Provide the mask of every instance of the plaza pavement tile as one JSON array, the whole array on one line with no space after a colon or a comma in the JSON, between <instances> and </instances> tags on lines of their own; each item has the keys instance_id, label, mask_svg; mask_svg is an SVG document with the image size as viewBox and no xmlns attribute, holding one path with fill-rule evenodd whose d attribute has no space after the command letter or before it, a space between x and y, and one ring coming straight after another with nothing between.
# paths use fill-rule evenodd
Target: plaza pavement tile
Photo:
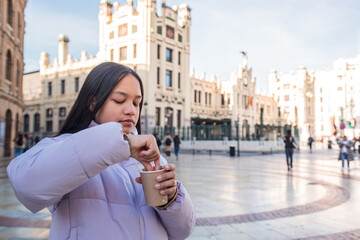
<instances>
[{"instance_id":1,"label":"plaza pavement tile","mask_svg":"<svg viewBox=\"0 0 360 240\"><path fill-rule=\"evenodd\" d=\"M306 149L294 154L294 167L292 171L287 171L284 154L263 155L249 154L245 156L233 157L226 155L201 155L181 154L177 162L173 155L168 161L177 165L177 177L186 187L192 199L196 212L197 221L194 232L188 239L192 240L209 239L219 240L244 239L360 239L360 210L359 206L360 200L360 161L357 156L351 163L351 171L340 172L340 163L337 159L338 150L317 149L311 153ZM51 215L46 209L36 214L32 214L17 201L11 188L6 175L6 166L11 159L1 159L0 164L0 240L11 239L35 239L40 240L48 238Z\"/></svg>"}]
</instances>

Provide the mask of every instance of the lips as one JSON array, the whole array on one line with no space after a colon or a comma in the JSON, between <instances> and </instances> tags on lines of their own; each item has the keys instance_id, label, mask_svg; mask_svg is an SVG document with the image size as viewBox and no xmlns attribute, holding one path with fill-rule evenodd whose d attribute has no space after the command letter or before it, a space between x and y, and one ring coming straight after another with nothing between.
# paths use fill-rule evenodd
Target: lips
<instances>
[{"instance_id":1,"label":"lips","mask_svg":"<svg viewBox=\"0 0 360 240\"><path fill-rule=\"evenodd\" d=\"M120 123L124 125L129 126L134 124L134 121L131 119L127 119L125 120L121 120Z\"/></svg>"}]
</instances>

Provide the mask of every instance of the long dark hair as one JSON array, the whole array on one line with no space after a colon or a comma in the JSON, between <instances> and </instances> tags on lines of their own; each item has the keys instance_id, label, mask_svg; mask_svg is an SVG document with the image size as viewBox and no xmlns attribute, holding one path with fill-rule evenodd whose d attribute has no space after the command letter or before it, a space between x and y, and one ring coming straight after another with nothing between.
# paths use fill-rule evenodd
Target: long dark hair
<instances>
[{"instance_id":1,"label":"long dark hair","mask_svg":"<svg viewBox=\"0 0 360 240\"><path fill-rule=\"evenodd\" d=\"M143 85L141 80L137 73L131 69L123 65L111 62L104 62L95 67L88 75L80 91L78 96L65 121L64 124L58 133L58 135L66 133L75 133L87 128L91 122L95 117L96 114L103 105L114 88L123 78L129 74L133 75L139 82L141 91L142 99L139 106L139 118L136 125L136 128L139 134L141 134L141 123L140 119L144 96Z\"/></svg>"}]
</instances>

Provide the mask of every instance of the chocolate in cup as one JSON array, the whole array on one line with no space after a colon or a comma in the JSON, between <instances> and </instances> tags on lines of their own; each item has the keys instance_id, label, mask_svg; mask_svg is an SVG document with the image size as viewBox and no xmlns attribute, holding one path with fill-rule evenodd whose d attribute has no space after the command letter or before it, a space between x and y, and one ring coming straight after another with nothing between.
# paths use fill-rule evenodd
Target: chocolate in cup
<instances>
[{"instance_id":1,"label":"chocolate in cup","mask_svg":"<svg viewBox=\"0 0 360 240\"><path fill-rule=\"evenodd\" d=\"M155 184L159 183L156 181L156 177L160 175L165 172L165 168L160 170L154 171L144 171L144 170L140 172L141 178L142 183L146 201L147 206L160 206L165 204L169 201L167 195L161 195L159 190L155 188Z\"/></svg>"}]
</instances>

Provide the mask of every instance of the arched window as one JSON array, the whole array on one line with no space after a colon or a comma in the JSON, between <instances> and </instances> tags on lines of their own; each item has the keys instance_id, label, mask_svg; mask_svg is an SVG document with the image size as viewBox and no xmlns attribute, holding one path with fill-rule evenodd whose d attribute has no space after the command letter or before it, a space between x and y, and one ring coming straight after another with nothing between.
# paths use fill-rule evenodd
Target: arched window
<instances>
[{"instance_id":1,"label":"arched window","mask_svg":"<svg viewBox=\"0 0 360 240\"><path fill-rule=\"evenodd\" d=\"M20 75L21 77L20 72L20 65L18 59L17 62L16 67L17 65L16 72L16 87L19 88L20 86Z\"/></svg>"},{"instance_id":2,"label":"arched window","mask_svg":"<svg viewBox=\"0 0 360 240\"><path fill-rule=\"evenodd\" d=\"M23 131L27 133L28 131L29 133L29 116L30 115L26 114L24 116L24 124Z\"/></svg>"},{"instance_id":3,"label":"arched window","mask_svg":"<svg viewBox=\"0 0 360 240\"><path fill-rule=\"evenodd\" d=\"M7 51L6 60L6 79L10 81L11 83L11 78L12 62L12 58L10 50Z\"/></svg>"},{"instance_id":4,"label":"arched window","mask_svg":"<svg viewBox=\"0 0 360 240\"><path fill-rule=\"evenodd\" d=\"M7 16L7 21L10 26L12 26L13 22L13 11L12 0L8 0L7 3L8 1Z\"/></svg>"}]
</instances>

